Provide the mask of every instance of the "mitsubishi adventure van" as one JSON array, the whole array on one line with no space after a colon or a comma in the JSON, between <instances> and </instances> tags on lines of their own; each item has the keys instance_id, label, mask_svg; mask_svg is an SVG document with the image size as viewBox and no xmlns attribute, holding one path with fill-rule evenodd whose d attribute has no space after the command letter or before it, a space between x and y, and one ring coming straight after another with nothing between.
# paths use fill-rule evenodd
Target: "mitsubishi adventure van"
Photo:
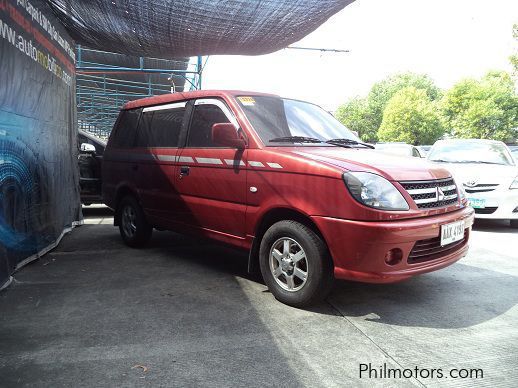
<instances>
[{"instance_id":1,"label":"mitsubishi adventure van","mask_svg":"<svg viewBox=\"0 0 518 388\"><path fill-rule=\"evenodd\" d=\"M447 170L420 160L383 154L364 143L326 111L311 103L260 93L233 91L197 91L152 97L127 103L120 113L105 150L103 169L103 200L115 213L114 221L126 245L139 248L148 242L154 228L205 237L249 251L249 270L260 269L266 284L277 299L292 306L307 306L325 297L335 278L378 283L399 281L448 266L466 255L474 211L468 206L462 190Z\"/></svg>"}]
</instances>

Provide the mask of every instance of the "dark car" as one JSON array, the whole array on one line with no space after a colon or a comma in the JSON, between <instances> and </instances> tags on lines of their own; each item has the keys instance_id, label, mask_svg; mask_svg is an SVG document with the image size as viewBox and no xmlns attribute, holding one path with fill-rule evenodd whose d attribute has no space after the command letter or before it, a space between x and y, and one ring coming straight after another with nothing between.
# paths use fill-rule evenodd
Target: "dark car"
<instances>
[{"instance_id":1,"label":"dark car","mask_svg":"<svg viewBox=\"0 0 518 388\"><path fill-rule=\"evenodd\" d=\"M90 134L80 130L77 137L78 155L78 161L80 177L80 188L81 204L88 205L96 203L102 203L101 180L101 171L102 159L106 146L106 142Z\"/></svg>"}]
</instances>

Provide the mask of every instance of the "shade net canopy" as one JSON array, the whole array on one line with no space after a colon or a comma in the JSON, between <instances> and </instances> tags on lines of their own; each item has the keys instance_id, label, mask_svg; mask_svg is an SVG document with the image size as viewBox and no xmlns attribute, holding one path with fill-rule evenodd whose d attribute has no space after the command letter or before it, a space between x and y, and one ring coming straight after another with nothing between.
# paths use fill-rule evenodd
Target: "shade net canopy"
<instances>
[{"instance_id":1,"label":"shade net canopy","mask_svg":"<svg viewBox=\"0 0 518 388\"><path fill-rule=\"evenodd\" d=\"M201 55L228 54L255 55L270 53L286 47L304 37L354 0L172 0L47 0L57 16L77 43L92 48L132 55L167 58Z\"/></svg>"}]
</instances>

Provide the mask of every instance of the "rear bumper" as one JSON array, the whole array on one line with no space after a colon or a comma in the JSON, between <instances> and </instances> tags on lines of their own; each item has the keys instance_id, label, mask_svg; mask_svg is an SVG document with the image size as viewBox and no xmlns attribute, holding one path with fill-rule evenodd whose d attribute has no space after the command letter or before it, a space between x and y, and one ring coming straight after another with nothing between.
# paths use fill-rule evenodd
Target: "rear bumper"
<instances>
[{"instance_id":1,"label":"rear bumper","mask_svg":"<svg viewBox=\"0 0 518 388\"><path fill-rule=\"evenodd\" d=\"M325 217L312 217L327 243L335 265L335 278L377 283L383 283L396 282L420 274L436 270L448 266L466 255L468 248L469 232L465 242L452 251L441 256L417 263L408 263L408 256L417 241L432 239L439 236L441 225L464 220L466 229L470 231L474 218L473 208L467 207L457 211L437 216L408 220L376 222L355 221ZM385 262L385 256L388 251L398 247L403 253L402 259L398 264L390 265Z\"/></svg>"}]
</instances>

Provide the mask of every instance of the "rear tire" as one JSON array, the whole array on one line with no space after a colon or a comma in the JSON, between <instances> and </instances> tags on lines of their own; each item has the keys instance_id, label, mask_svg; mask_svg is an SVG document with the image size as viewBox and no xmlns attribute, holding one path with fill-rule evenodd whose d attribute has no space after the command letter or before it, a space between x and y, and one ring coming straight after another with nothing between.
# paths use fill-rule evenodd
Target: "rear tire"
<instances>
[{"instance_id":1,"label":"rear tire","mask_svg":"<svg viewBox=\"0 0 518 388\"><path fill-rule=\"evenodd\" d=\"M316 303L324 299L330 291L333 283L333 264L324 241L313 230L298 222L290 220L284 220L276 223L269 228L264 235L260 245L259 258L261 271L264 281L275 298L283 303L296 307L305 307Z\"/></svg>"},{"instance_id":2,"label":"rear tire","mask_svg":"<svg viewBox=\"0 0 518 388\"><path fill-rule=\"evenodd\" d=\"M127 196L123 198L118 207L119 216L119 230L122 238L126 245L136 248L143 247L150 240L152 233L152 227L148 224L143 211L137 200L132 196Z\"/></svg>"},{"instance_id":3,"label":"rear tire","mask_svg":"<svg viewBox=\"0 0 518 388\"><path fill-rule=\"evenodd\" d=\"M510 220L510 227L513 228L518 229L518 220Z\"/></svg>"}]
</instances>

